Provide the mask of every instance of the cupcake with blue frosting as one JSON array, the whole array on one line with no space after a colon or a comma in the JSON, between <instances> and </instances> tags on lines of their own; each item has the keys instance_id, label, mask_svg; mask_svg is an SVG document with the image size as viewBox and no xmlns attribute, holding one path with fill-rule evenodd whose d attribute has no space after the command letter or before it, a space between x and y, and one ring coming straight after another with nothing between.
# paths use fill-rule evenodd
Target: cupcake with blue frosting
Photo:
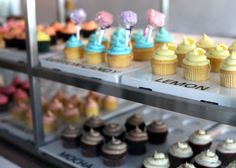
<instances>
[{"instance_id":1,"label":"cupcake with blue frosting","mask_svg":"<svg viewBox=\"0 0 236 168\"><path fill-rule=\"evenodd\" d=\"M78 60L82 58L83 58L83 46L82 42L78 39L77 40L76 36L71 36L66 42L64 52L64 58L67 60Z\"/></svg>"},{"instance_id":2,"label":"cupcake with blue frosting","mask_svg":"<svg viewBox=\"0 0 236 168\"><path fill-rule=\"evenodd\" d=\"M131 35L131 40L132 44L134 44L136 40L136 39L140 38L143 34L143 30L141 29Z\"/></svg>"},{"instance_id":3,"label":"cupcake with blue frosting","mask_svg":"<svg viewBox=\"0 0 236 168\"><path fill-rule=\"evenodd\" d=\"M104 45L107 50L109 47L109 43L108 39L104 36L102 38L102 45ZM96 36L99 36L95 33L93 34L88 38L93 41L97 39L98 37Z\"/></svg>"},{"instance_id":4,"label":"cupcake with blue frosting","mask_svg":"<svg viewBox=\"0 0 236 168\"><path fill-rule=\"evenodd\" d=\"M161 46L166 43L168 44L173 42L174 41L172 36L171 35L165 28L161 27L160 29L156 34L154 39L155 43L155 47L156 49L160 47Z\"/></svg>"}]
</instances>

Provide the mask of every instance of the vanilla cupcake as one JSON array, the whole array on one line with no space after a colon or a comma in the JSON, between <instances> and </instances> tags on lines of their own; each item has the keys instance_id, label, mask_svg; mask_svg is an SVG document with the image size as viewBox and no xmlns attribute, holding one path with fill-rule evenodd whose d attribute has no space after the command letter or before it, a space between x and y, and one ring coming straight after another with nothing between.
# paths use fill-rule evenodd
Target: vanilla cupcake
<instances>
[{"instance_id":1,"label":"vanilla cupcake","mask_svg":"<svg viewBox=\"0 0 236 168\"><path fill-rule=\"evenodd\" d=\"M197 43L197 45L196 43L197 47L204 49L206 51L208 51L216 46L215 42L205 34L201 37L201 38Z\"/></svg>"},{"instance_id":2,"label":"vanilla cupcake","mask_svg":"<svg viewBox=\"0 0 236 168\"><path fill-rule=\"evenodd\" d=\"M206 53L205 50L204 50L200 48L197 48L187 54L183 61L184 74L184 78L191 81L205 81L209 79L210 66L210 62L207 58L205 54Z\"/></svg>"},{"instance_id":3,"label":"vanilla cupcake","mask_svg":"<svg viewBox=\"0 0 236 168\"><path fill-rule=\"evenodd\" d=\"M236 51L236 42L232 43L229 47L229 51L231 52Z\"/></svg>"},{"instance_id":4,"label":"vanilla cupcake","mask_svg":"<svg viewBox=\"0 0 236 168\"><path fill-rule=\"evenodd\" d=\"M223 44L221 44L217 45L214 49L213 47L212 49L208 51L206 55L209 60L210 60L211 68L211 72L220 72L220 66L224 61L224 59L230 55L230 51L229 53L228 48L227 46Z\"/></svg>"},{"instance_id":5,"label":"vanilla cupcake","mask_svg":"<svg viewBox=\"0 0 236 168\"><path fill-rule=\"evenodd\" d=\"M215 153L209 150L202 152L196 156L195 155L194 161L194 165L198 168L220 168L221 166L221 162L218 157Z\"/></svg>"},{"instance_id":6,"label":"vanilla cupcake","mask_svg":"<svg viewBox=\"0 0 236 168\"><path fill-rule=\"evenodd\" d=\"M82 42L78 39L77 40L76 36L71 36L66 42L64 52L64 56L66 60L69 60L76 61L82 58L83 58L83 46Z\"/></svg>"},{"instance_id":7,"label":"vanilla cupcake","mask_svg":"<svg viewBox=\"0 0 236 168\"><path fill-rule=\"evenodd\" d=\"M226 168L235 168L236 166L236 159L228 165L227 166Z\"/></svg>"},{"instance_id":8,"label":"vanilla cupcake","mask_svg":"<svg viewBox=\"0 0 236 168\"><path fill-rule=\"evenodd\" d=\"M118 105L117 104L117 98L116 98L112 96L105 96L102 101L102 106L104 110L111 112L116 110Z\"/></svg>"},{"instance_id":9,"label":"vanilla cupcake","mask_svg":"<svg viewBox=\"0 0 236 168\"><path fill-rule=\"evenodd\" d=\"M194 39L190 37L184 37L183 42L178 45L175 52L176 52L176 53L178 60L178 66L181 67L182 67L182 64L183 60L188 52L189 52L195 49L196 48L196 44L194 43L196 43L195 39Z\"/></svg>"},{"instance_id":10,"label":"vanilla cupcake","mask_svg":"<svg viewBox=\"0 0 236 168\"><path fill-rule=\"evenodd\" d=\"M165 43L164 45L159 48L153 56L152 60L151 58L152 73L156 75L169 75L174 74L176 73L177 61L177 56L176 56L174 51L169 48Z\"/></svg>"},{"instance_id":11,"label":"vanilla cupcake","mask_svg":"<svg viewBox=\"0 0 236 168\"><path fill-rule=\"evenodd\" d=\"M142 168L169 168L170 166L169 159L164 155L166 154L160 153L159 153L155 151L153 156L146 158L143 162Z\"/></svg>"},{"instance_id":12,"label":"vanilla cupcake","mask_svg":"<svg viewBox=\"0 0 236 168\"><path fill-rule=\"evenodd\" d=\"M182 164L176 168L196 168L193 164L185 163L186 164Z\"/></svg>"},{"instance_id":13,"label":"vanilla cupcake","mask_svg":"<svg viewBox=\"0 0 236 168\"><path fill-rule=\"evenodd\" d=\"M220 84L225 87L232 88L236 88L236 52L234 51L233 51L230 56L225 59L223 64L221 65L220 70Z\"/></svg>"}]
</instances>

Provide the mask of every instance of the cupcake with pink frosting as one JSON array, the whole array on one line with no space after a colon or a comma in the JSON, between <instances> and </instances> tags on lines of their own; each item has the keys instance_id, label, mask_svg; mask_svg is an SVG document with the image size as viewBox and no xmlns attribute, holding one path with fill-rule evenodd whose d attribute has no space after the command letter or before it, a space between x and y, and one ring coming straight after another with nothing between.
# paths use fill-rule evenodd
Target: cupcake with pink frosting
<instances>
[{"instance_id":1,"label":"cupcake with pink frosting","mask_svg":"<svg viewBox=\"0 0 236 168\"><path fill-rule=\"evenodd\" d=\"M14 95L14 103L17 103L15 104L20 103L28 103L29 102L29 98L26 92L20 89L17 89Z\"/></svg>"},{"instance_id":2,"label":"cupcake with pink frosting","mask_svg":"<svg viewBox=\"0 0 236 168\"><path fill-rule=\"evenodd\" d=\"M0 112L4 112L8 110L9 108L9 104L8 97L4 95L0 94Z\"/></svg>"},{"instance_id":3,"label":"cupcake with pink frosting","mask_svg":"<svg viewBox=\"0 0 236 168\"><path fill-rule=\"evenodd\" d=\"M29 81L27 80L23 81L22 81L20 86L22 90L23 89L27 94L29 94L30 86Z\"/></svg>"},{"instance_id":4,"label":"cupcake with pink frosting","mask_svg":"<svg viewBox=\"0 0 236 168\"><path fill-rule=\"evenodd\" d=\"M13 80L12 81L12 85L18 88L19 87L21 87L22 82L19 76L15 76Z\"/></svg>"},{"instance_id":5,"label":"cupcake with pink frosting","mask_svg":"<svg viewBox=\"0 0 236 168\"><path fill-rule=\"evenodd\" d=\"M65 109L64 113L63 114L63 118L66 123L75 124L77 124L79 121L80 117L80 113L78 108L77 108L72 104L68 104L66 108Z\"/></svg>"},{"instance_id":6,"label":"cupcake with pink frosting","mask_svg":"<svg viewBox=\"0 0 236 168\"><path fill-rule=\"evenodd\" d=\"M13 100L13 97L15 93L16 89L14 85L8 85L7 87L3 89L3 93L7 96L10 102Z\"/></svg>"}]
</instances>

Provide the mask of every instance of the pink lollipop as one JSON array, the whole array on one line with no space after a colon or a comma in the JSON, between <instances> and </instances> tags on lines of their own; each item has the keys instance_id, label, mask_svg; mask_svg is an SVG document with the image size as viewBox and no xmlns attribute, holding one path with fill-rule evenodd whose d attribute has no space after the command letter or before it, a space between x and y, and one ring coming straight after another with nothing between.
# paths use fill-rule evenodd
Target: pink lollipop
<instances>
[{"instance_id":1,"label":"pink lollipop","mask_svg":"<svg viewBox=\"0 0 236 168\"><path fill-rule=\"evenodd\" d=\"M87 15L85 11L82 9L78 9L74 11L70 14L71 21L72 20L77 26L77 33L76 33L78 40L80 37L80 35L81 23L86 20Z\"/></svg>"}]
</instances>

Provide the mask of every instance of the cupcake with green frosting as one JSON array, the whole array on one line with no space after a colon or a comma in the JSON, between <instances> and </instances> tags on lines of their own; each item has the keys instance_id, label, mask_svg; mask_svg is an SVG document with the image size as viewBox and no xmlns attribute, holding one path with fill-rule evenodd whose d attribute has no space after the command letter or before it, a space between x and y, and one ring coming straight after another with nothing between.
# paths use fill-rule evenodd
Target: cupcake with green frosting
<instances>
[{"instance_id":1,"label":"cupcake with green frosting","mask_svg":"<svg viewBox=\"0 0 236 168\"><path fill-rule=\"evenodd\" d=\"M172 36L171 35L165 28L161 27L160 29L156 34L154 39L155 45L155 47L156 49L163 45L165 43L167 43L168 44L173 42L174 41Z\"/></svg>"},{"instance_id":2,"label":"cupcake with green frosting","mask_svg":"<svg viewBox=\"0 0 236 168\"><path fill-rule=\"evenodd\" d=\"M50 48L50 40L51 42L50 36L43 32L39 31L38 33L37 31L37 36L38 48L38 52L41 53L49 52Z\"/></svg>"},{"instance_id":3,"label":"cupcake with green frosting","mask_svg":"<svg viewBox=\"0 0 236 168\"><path fill-rule=\"evenodd\" d=\"M64 58L67 60L78 60L82 58L83 58L83 46L82 42L73 35L73 36L70 37L69 40L66 41L64 52Z\"/></svg>"},{"instance_id":4,"label":"cupcake with green frosting","mask_svg":"<svg viewBox=\"0 0 236 168\"><path fill-rule=\"evenodd\" d=\"M205 34L204 34L197 43L197 45L196 43L197 47L204 49L206 51L208 51L216 46L216 45L213 39L212 39Z\"/></svg>"},{"instance_id":5,"label":"cupcake with green frosting","mask_svg":"<svg viewBox=\"0 0 236 168\"><path fill-rule=\"evenodd\" d=\"M229 51L231 52L236 51L236 42L233 42L229 47Z\"/></svg>"}]
</instances>

